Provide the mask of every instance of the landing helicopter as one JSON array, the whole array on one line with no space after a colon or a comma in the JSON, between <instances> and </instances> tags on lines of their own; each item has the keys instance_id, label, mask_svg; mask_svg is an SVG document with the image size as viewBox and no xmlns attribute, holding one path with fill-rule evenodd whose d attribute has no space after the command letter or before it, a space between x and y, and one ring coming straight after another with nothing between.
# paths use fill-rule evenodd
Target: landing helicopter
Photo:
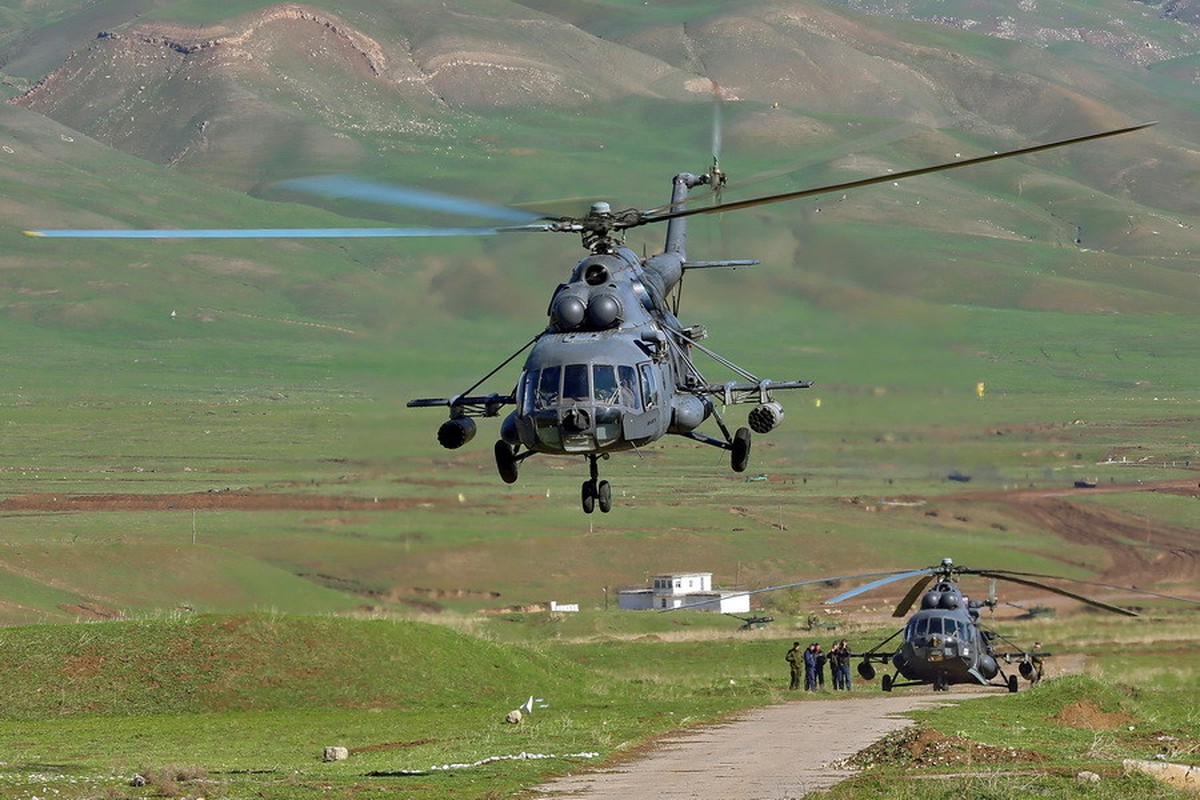
<instances>
[{"instance_id":1,"label":"landing helicopter","mask_svg":"<svg viewBox=\"0 0 1200 800\"><path fill-rule=\"evenodd\" d=\"M678 317L680 284L686 271L757 264L754 260L694 261L685 254L687 217L728 212L964 167L1137 131L1155 123L1146 123L987 155L819 187L729 202L719 199L727 180L714 145L712 166L703 174L681 172L673 177L669 204L657 208L614 210L608 203L597 202L582 217L533 215L527 211L344 176L332 176L284 181L282 188L319 195L433 209L508 223L488 227L410 228L141 230L48 230L24 232L31 236L70 238L280 238L482 236L535 232L576 233L588 253L552 293L548 305L549 324L515 353L460 394L449 397L414 399L408 407L446 407L449 418L437 429L438 442L447 449L461 448L477 434L476 418L498 417L504 407L514 407L502 420L494 450L496 469L504 483L516 483L520 465L533 454L581 455L588 461L589 477L580 487L583 512L610 512L613 498L609 482L599 479L598 462L616 452L639 448L672 433L728 452L732 471L746 471L751 448L751 433L768 434L784 420L784 408L773 396L778 391L810 388L812 380L763 380L699 343L707 335L702 325L684 325ZM643 259L624 244L626 230L657 223L667 223L663 251ZM529 349L516 385L505 393L478 394L476 389ZM693 360L691 350L704 353L742 378L721 384L707 381ZM747 425L731 431L715 401L722 405L753 404ZM708 186L716 202L688 207L689 191ZM710 417L715 421L720 437L697 430Z\"/></svg>"},{"instance_id":2,"label":"landing helicopter","mask_svg":"<svg viewBox=\"0 0 1200 800\"><path fill-rule=\"evenodd\" d=\"M946 691L954 684L996 686L1015 693L1018 689L1017 674L1006 674L1002 665L1016 663L1021 676L1035 681L1041 660L1051 655L1047 650L1027 650L980 623L980 609L997 607L994 581L1003 580L1065 596L1109 612L1135 617L1139 613L1034 579L1050 579L1193 603L1190 599L1132 588L1038 573L998 569L973 569L957 565L948 557L938 565L915 570L860 574L803 581L746 592L753 594L822 583L883 576L824 601L835 604L896 581L917 578L893 612L894 617L904 617L919 597L921 607L910 617L905 626L865 652L850 655L861 660L856 670L865 681L876 677L875 663L894 666L896 673L882 676L881 686L885 693L899 686L932 685L935 691ZM970 599L958 586L958 575L975 575L992 579L990 594L985 600ZM901 637L900 645L885 649L896 637ZM695 608L702 602L678 607Z\"/></svg>"}]
</instances>

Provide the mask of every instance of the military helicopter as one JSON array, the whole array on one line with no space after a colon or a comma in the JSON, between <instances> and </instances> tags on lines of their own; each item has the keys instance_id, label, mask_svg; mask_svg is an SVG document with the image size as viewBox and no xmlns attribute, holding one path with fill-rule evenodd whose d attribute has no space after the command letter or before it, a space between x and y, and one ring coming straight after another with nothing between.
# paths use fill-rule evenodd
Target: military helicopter
<instances>
[{"instance_id":1,"label":"military helicopter","mask_svg":"<svg viewBox=\"0 0 1200 800\"><path fill-rule=\"evenodd\" d=\"M919 597L922 604L903 627L865 652L851 655L860 660L857 671L864 680L873 680L877 674L873 664L891 664L897 672L882 677L881 685L884 693L901 686L932 685L935 691L947 691L952 684L996 686L1015 693L1018 689L1017 674L1006 674L1002 665L1016 663L1022 676L1031 681L1037 677L1040 661L1052 653L1040 650L1027 650L980 623L980 609L996 607L995 580L1003 580L1063 595L1109 612L1135 617L1139 613L1034 579L1051 579L1192 603L1200 601L1134 588L1044 574L1000 569L973 569L957 565L948 557L938 565L915 570L868 573L803 581L746 592L755 594L802 586L873 577L877 579L824 601L828 604L835 604L896 581L917 579L893 611L893 617L904 617ZM958 575L976 575L993 580L987 599L970 599L958 586ZM694 608L704 603L692 603L673 610ZM898 637L902 637L898 646L885 647Z\"/></svg>"},{"instance_id":2,"label":"military helicopter","mask_svg":"<svg viewBox=\"0 0 1200 800\"><path fill-rule=\"evenodd\" d=\"M751 448L751 430L762 435L776 429L784 418L784 407L773 398L776 391L810 388L812 380L764 380L700 344L706 330L679 321L679 289L685 272L710 268L749 266L757 260L692 261L685 252L687 217L728 212L995 161L1140 130L1155 123L1146 123L987 155L819 187L729 202L719 201L726 182L715 144L712 165L703 175L684 172L674 175L669 204L656 208L615 210L606 202L596 202L582 217L532 215L527 211L344 176L332 176L284 181L282 188L319 195L433 209L506 223L482 227L431 228L72 230L25 231L31 236L73 238L280 238L478 236L536 232L575 233L589 253L574 266L567 281L552 291L548 306L549 324L519 350L460 394L449 397L414 399L408 407L446 407L449 417L437 430L438 443L451 450L464 446L477 434L476 418L498 417L503 407L513 407L500 424L494 454L498 474L505 483L517 482L520 464L535 454L582 455L589 464L589 478L580 486L583 512L612 510L611 484L599 479L598 462L616 452L639 448L672 433L728 452L732 471L746 471ZM623 243L628 229L665 222L665 242L662 252L643 259ZM477 394L475 390L529 348L516 385L504 393ZM692 359L691 350L704 353L742 378L721 384L707 381ZM753 404L746 426L732 432L717 405ZM709 186L717 202L688 206L689 191ZM720 437L697 430L709 418L714 418Z\"/></svg>"}]
</instances>

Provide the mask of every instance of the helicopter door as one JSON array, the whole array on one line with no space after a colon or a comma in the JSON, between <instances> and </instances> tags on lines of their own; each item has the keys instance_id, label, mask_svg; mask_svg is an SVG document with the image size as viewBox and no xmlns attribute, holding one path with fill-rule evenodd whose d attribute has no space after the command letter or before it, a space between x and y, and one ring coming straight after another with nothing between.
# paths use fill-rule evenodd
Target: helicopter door
<instances>
[{"instance_id":1,"label":"helicopter door","mask_svg":"<svg viewBox=\"0 0 1200 800\"><path fill-rule=\"evenodd\" d=\"M663 418L661 392L656 372L649 361L639 365L635 374L634 367L623 365L618 368L619 382L624 386L629 383L630 406L623 415L623 433L626 440L637 440L660 436L663 431L660 422ZM636 391L632 388L636 384Z\"/></svg>"}]
</instances>

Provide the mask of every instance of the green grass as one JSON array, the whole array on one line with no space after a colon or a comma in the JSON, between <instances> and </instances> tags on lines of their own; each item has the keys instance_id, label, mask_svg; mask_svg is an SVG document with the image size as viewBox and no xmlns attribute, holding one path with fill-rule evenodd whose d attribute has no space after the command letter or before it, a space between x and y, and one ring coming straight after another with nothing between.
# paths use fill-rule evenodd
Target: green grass
<instances>
[{"instance_id":1,"label":"green grass","mask_svg":"<svg viewBox=\"0 0 1200 800\"><path fill-rule=\"evenodd\" d=\"M703 722L733 710L784 700L783 654L793 638L809 637L785 617L764 631L738 632L729 621L702 614L634 614L614 612L567 615L517 613L480 620L459 619L461 630L406 621L263 614L244 616L193 615L81 625L43 625L7 628L0 664L11 678L0 690L1 797L26 797L37 791L67 798L161 796L172 775L188 777L166 794L310 798L336 792L367 796L484 797L527 789L551 776L617 759L658 732ZM1142 754L1146 747L1171 746L1174 760L1196 758L1197 720L1189 702L1199 672L1195 663L1182 684L1137 671L1056 679L1012 696L999 692L917 714L920 723L997 747L1014 743L1046 754L1035 774L1003 777L968 767L967 796L1000 796L1018 786L1033 785L1058 797L1078 769L1094 768L1120 789L1145 788L1153 798L1172 796L1134 779L1113 777L1122 756ZM1087 700L1106 713L1126 714L1132 725L1097 733L1053 722L1065 706ZM884 768L834 790L834 796L878 796L889 785L903 797L921 783ZM1147 654L1168 646L1176 633L1194 646L1194 626L1177 616L1135 624ZM1095 633L1076 622L1040 621L1037 634L1056 647ZM502 716L531 694L540 701L521 726L504 725ZM504 760L449 770L429 769L523 752L555 756L536 760ZM333 744L351 749L349 761L324 764L320 752ZM1109 647L1101 668L1128 669L1129 659ZM138 790L127 785L134 772L153 777L152 785ZM849 638L865 642L879 634L863 630ZM1177 737L1165 746L1154 737ZM858 682L858 691L878 691Z\"/></svg>"}]
</instances>

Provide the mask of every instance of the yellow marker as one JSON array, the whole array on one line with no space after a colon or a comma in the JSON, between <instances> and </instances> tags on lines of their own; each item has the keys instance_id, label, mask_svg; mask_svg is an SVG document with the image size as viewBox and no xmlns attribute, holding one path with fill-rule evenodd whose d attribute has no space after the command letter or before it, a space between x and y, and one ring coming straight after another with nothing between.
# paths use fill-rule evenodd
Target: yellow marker
<instances>
[{"instance_id":1,"label":"yellow marker","mask_svg":"<svg viewBox=\"0 0 1200 800\"><path fill-rule=\"evenodd\" d=\"M23 234L28 236L41 238L45 238L45 234L37 231L31 231L27 230L22 232Z\"/></svg>"},{"instance_id":2,"label":"yellow marker","mask_svg":"<svg viewBox=\"0 0 1200 800\"><path fill-rule=\"evenodd\" d=\"M982 381L976 383L976 391L977 397L983 398L985 391L985 383Z\"/></svg>"}]
</instances>

